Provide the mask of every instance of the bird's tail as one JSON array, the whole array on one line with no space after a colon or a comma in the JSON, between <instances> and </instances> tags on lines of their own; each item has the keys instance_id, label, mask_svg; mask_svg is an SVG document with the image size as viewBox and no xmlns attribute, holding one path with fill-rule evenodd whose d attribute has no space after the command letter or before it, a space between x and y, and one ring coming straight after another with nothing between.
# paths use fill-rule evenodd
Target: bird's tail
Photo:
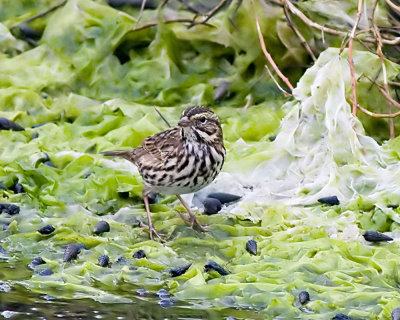
<instances>
[{"instance_id":1,"label":"bird's tail","mask_svg":"<svg viewBox=\"0 0 400 320\"><path fill-rule=\"evenodd\" d=\"M119 151L110 151L100 152L105 156L116 156L124 158L130 161L133 161L133 154L132 150L123 150Z\"/></svg>"}]
</instances>

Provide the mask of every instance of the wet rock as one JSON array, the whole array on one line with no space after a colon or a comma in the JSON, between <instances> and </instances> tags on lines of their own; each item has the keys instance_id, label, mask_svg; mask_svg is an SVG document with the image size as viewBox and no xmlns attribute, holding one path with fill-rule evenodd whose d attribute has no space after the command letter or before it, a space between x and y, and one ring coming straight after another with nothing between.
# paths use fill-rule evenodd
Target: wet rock
<instances>
[{"instance_id":1,"label":"wet rock","mask_svg":"<svg viewBox=\"0 0 400 320\"><path fill-rule=\"evenodd\" d=\"M221 204L224 204L233 202L237 201L241 199L241 196L235 195L234 194L215 192L217 193L210 193L207 198L211 198L219 200Z\"/></svg>"},{"instance_id":2,"label":"wet rock","mask_svg":"<svg viewBox=\"0 0 400 320\"><path fill-rule=\"evenodd\" d=\"M47 268L48 269L45 269L39 272L38 274L41 276L49 276L53 274L53 271L51 269Z\"/></svg>"},{"instance_id":3,"label":"wet rock","mask_svg":"<svg viewBox=\"0 0 400 320\"><path fill-rule=\"evenodd\" d=\"M97 222L93 230L93 233L97 235L102 234L100 233L108 232L110 231L110 227L109 223L103 220L98 222Z\"/></svg>"},{"instance_id":4,"label":"wet rock","mask_svg":"<svg viewBox=\"0 0 400 320\"><path fill-rule=\"evenodd\" d=\"M170 294L167 290L163 289L161 289L157 291L156 294L158 296L162 299L163 298L169 297L170 295Z\"/></svg>"},{"instance_id":5,"label":"wet rock","mask_svg":"<svg viewBox=\"0 0 400 320\"><path fill-rule=\"evenodd\" d=\"M183 274L189 269L192 264L188 264L183 266L171 269L168 270L168 271L171 276L171 277L175 277L179 276Z\"/></svg>"},{"instance_id":6,"label":"wet rock","mask_svg":"<svg viewBox=\"0 0 400 320\"><path fill-rule=\"evenodd\" d=\"M49 225L46 225L37 230L40 234L45 235L47 235L52 233L56 230L55 229L51 224L47 224Z\"/></svg>"},{"instance_id":7,"label":"wet rock","mask_svg":"<svg viewBox=\"0 0 400 320\"><path fill-rule=\"evenodd\" d=\"M35 269L36 266L41 265L47 263L40 257L36 257L28 264L28 268L32 269L31 270Z\"/></svg>"},{"instance_id":8,"label":"wet rock","mask_svg":"<svg viewBox=\"0 0 400 320\"><path fill-rule=\"evenodd\" d=\"M388 204L387 206L388 208L397 209L399 206L399 204Z\"/></svg>"},{"instance_id":9,"label":"wet rock","mask_svg":"<svg viewBox=\"0 0 400 320\"><path fill-rule=\"evenodd\" d=\"M352 319L348 316L342 313L339 313L335 315L332 319L333 320L350 320Z\"/></svg>"},{"instance_id":10,"label":"wet rock","mask_svg":"<svg viewBox=\"0 0 400 320\"><path fill-rule=\"evenodd\" d=\"M12 191L13 189L14 193L18 194L23 193L25 192L23 187L21 183L17 183L13 186Z\"/></svg>"},{"instance_id":11,"label":"wet rock","mask_svg":"<svg viewBox=\"0 0 400 320\"><path fill-rule=\"evenodd\" d=\"M64 253L63 260L64 262L68 262L72 260L77 258L79 253L82 251L80 250L85 248L85 244L73 243L67 246Z\"/></svg>"},{"instance_id":12,"label":"wet rock","mask_svg":"<svg viewBox=\"0 0 400 320\"><path fill-rule=\"evenodd\" d=\"M207 272L213 271L213 270L219 273L220 275L224 276L229 274L229 272L224 269L224 268L214 261L210 261L206 263L204 267L204 271Z\"/></svg>"},{"instance_id":13,"label":"wet rock","mask_svg":"<svg viewBox=\"0 0 400 320\"><path fill-rule=\"evenodd\" d=\"M146 289L145 289L139 289L136 291L139 296L144 296L149 293L148 292Z\"/></svg>"},{"instance_id":14,"label":"wet rock","mask_svg":"<svg viewBox=\"0 0 400 320\"><path fill-rule=\"evenodd\" d=\"M397 308L396 308L392 311L391 315L391 319L394 320L400 320L400 307Z\"/></svg>"},{"instance_id":15,"label":"wet rock","mask_svg":"<svg viewBox=\"0 0 400 320\"><path fill-rule=\"evenodd\" d=\"M46 161L42 163L47 166L54 167L55 168L56 167L53 162L49 161Z\"/></svg>"},{"instance_id":16,"label":"wet rock","mask_svg":"<svg viewBox=\"0 0 400 320\"><path fill-rule=\"evenodd\" d=\"M171 307L174 303L175 301L171 298L167 298L165 299L161 299L158 303L162 308L166 308Z\"/></svg>"},{"instance_id":17,"label":"wet rock","mask_svg":"<svg viewBox=\"0 0 400 320\"><path fill-rule=\"evenodd\" d=\"M99 266L104 267L108 267L110 262L109 257L106 255L102 255L98 258L98 262Z\"/></svg>"},{"instance_id":18,"label":"wet rock","mask_svg":"<svg viewBox=\"0 0 400 320\"><path fill-rule=\"evenodd\" d=\"M14 122L3 117L0 117L0 130L9 130L20 131L24 131L24 128Z\"/></svg>"},{"instance_id":19,"label":"wet rock","mask_svg":"<svg viewBox=\"0 0 400 320\"><path fill-rule=\"evenodd\" d=\"M12 204L0 204L0 213L6 213L10 215L14 215L19 213L20 211L20 207L16 205Z\"/></svg>"},{"instance_id":20,"label":"wet rock","mask_svg":"<svg viewBox=\"0 0 400 320\"><path fill-rule=\"evenodd\" d=\"M318 198L318 202L322 203L323 204L331 205L331 206L335 205L339 205L340 203L339 198L338 200L337 196L330 196L328 197L323 197L319 199Z\"/></svg>"},{"instance_id":21,"label":"wet rock","mask_svg":"<svg viewBox=\"0 0 400 320\"><path fill-rule=\"evenodd\" d=\"M214 101L218 101L223 99L228 95L229 91L229 87L231 86L231 82L224 81L214 90L214 94L213 95Z\"/></svg>"},{"instance_id":22,"label":"wet rock","mask_svg":"<svg viewBox=\"0 0 400 320\"><path fill-rule=\"evenodd\" d=\"M247 241L246 245L246 249L250 254L257 255L257 244L255 240L251 240Z\"/></svg>"},{"instance_id":23,"label":"wet rock","mask_svg":"<svg viewBox=\"0 0 400 320\"><path fill-rule=\"evenodd\" d=\"M139 250L137 251L133 254L133 258L140 259L145 258L146 256L145 252L143 250Z\"/></svg>"},{"instance_id":24,"label":"wet rock","mask_svg":"<svg viewBox=\"0 0 400 320\"><path fill-rule=\"evenodd\" d=\"M270 136L268 139L272 142L276 140L276 136Z\"/></svg>"},{"instance_id":25,"label":"wet rock","mask_svg":"<svg viewBox=\"0 0 400 320\"><path fill-rule=\"evenodd\" d=\"M221 210L222 206L221 202L217 199L211 198L206 198L203 203L204 207L204 212L208 215L212 215L217 213Z\"/></svg>"},{"instance_id":26,"label":"wet rock","mask_svg":"<svg viewBox=\"0 0 400 320\"><path fill-rule=\"evenodd\" d=\"M108 3L111 7L118 8L125 6L125 5L130 6L136 8L141 8L142 2L144 1L140 0L107 0ZM153 9L157 8L157 4L156 1L152 0L147 0L145 3L144 8L147 9Z\"/></svg>"},{"instance_id":27,"label":"wet rock","mask_svg":"<svg viewBox=\"0 0 400 320\"><path fill-rule=\"evenodd\" d=\"M301 293L300 291L299 298L299 302L303 305L309 302L310 300L310 296L308 292L306 291L302 291Z\"/></svg>"},{"instance_id":28,"label":"wet rock","mask_svg":"<svg viewBox=\"0 0 400 320\"><path fill-rule=\"evenodd\" d=\"M382 242L391 241L394 239L392 238L379 232L372 230L367 230L363 235L363 236L366 241L373 242Z\"/></svg>"}]
</instances>

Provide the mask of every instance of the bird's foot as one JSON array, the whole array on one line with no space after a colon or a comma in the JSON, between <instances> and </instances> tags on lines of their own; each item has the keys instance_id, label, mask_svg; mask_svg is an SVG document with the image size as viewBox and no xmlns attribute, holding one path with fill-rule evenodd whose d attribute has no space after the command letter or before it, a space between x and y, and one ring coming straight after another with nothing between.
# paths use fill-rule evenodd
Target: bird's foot
<instances>
[{"instance_id":1,"label":"bird's foot","mask_svg":"<svg viewBox=\"0 0 400 320\"><path fill-rule=\"evenodd\" d=\"M183 214L178 211L178 213L182 219L183 220L188 223L189 223L192 228L194 228L194 226L196 226L203 232L207 232L208 230L206 226L200 223L194 215L189 215L189 217L184 216Z\"/></svg>"},{"instance_id":2,"label":"bird's foot","mask_svg":"<svg viewBox=\"0 0 400 320\"><path fill-rule=\"evenodd\" d=\"M153 226L153 225L148 226L142 222L140 222L140 227L147 229L149 231L150 239L153 240L154 240L153 236L158 237L161 242L165 243L166 241L167 235L160 233L159 234Z\"/></svg>"}]
</instances>

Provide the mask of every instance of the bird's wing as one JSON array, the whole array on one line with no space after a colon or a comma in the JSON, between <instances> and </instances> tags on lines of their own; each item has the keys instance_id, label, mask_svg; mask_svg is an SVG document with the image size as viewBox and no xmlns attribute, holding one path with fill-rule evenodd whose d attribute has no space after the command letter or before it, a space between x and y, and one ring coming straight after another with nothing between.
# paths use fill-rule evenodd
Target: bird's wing
<instances>
[{"instance_id":1,"label":"bird's wing","mask_svg":"<svg viewBox=\"0 0 400 320\"><path fill-rule=\"evenodd\" d=\"M180 133L180 129L177 127L175 127L159 133L148 137L142 141L142 146L145 151L150 155L158 160L163 162L167 160L173 152L176 152L179 145L181 141Z\"/></svg>"}]
</instances>

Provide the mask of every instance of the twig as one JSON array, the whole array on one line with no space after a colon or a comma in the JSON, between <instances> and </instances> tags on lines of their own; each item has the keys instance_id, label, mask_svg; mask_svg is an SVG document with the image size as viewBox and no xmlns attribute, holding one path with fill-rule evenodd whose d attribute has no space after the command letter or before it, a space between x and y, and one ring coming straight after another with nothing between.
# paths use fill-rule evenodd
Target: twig
<instances>
[{"instance_id":1,"label":"twig","mask_svg":"<svg viewBox=\"0 0 400 320\"><path fill-rule=\"evenodd\" d=\"M352 55L353 44L355 36L355 33L361 17L362 6L363 0L358 0L358 5L356 21L351 32L350 37L348 51L348 59L350 67L351 79L352 86L353 104L353 108L352 112L355 116L357 112L357 103L356 84L354 64L354 63Z\"/></svg>"},{"instance_id":2,"label":"twig","mask_svg":"<svg viewBox=\"0 0 400 320\"><path fill-rule=\"evenodd\" d=\"M376 24L375 19L375 13L377 6L379 0L374 0L370 21L372 25L372 29L377 42L377 50L376 52L380 59L382 67L383 79L384 84L384 88L378 87L385 97L389 96L391 98L389 91L385 61L385 59L382 50L382 38L379 29ZM395 136L393 118L389 118L389 127L390 137L392 140ZM388 109L389 114L392 114L392 104L389 102Z\"/></svg>"},{"instance_id":3,"label":"twig","mask_svg":"<svg viewBox=\"0 0 400 320\"><path fill-rule=\"evenodd\" d=\"M265 67L269 75L278 88L284 95L286 97L292 96L292 94L291 94L282 88L276 80L270 70L266 64Z\"/></svg>"},{"instance_id":4,"label":"twig","mask_svg":"<svg viewBox=\"0 0 400 320\"><path fill-rule=\"evenodd\" d=\"M171 127L170 123L168 121L161 113L158 109L159 108L154 107L155 110L161 118L167 125L169 127Z\"/></svg>"},{"instance_id":5,"label":"twig","mask_svg":"<svg viewBox=\"0 0 400 320\"><path fill-rule=\"evenodd\" d=\"M288 7L284 7L284 11L286 19L289 25L294 32L297 36L300 39L301 43L308 53L314 62L316 61L316 58L312 50L306 40L300 32L291 18L290 13L287 8Z\"/></svg>"},{"instance_id":6,"label":"twig","mask_svg":"<svg viewBox=\"0 0 400 320\"><path fill-rule=\"evenodd\" d=\"M182 23L193 23L193 19L187 19L181 18L183 19L173 19L167 20L160 22L163 24ZM159 25L161 23L158 21L153 21L142 25L131 30L134 31L138 31L149 28L155 26ZM214 27L213 25L206 23L199 23L201 22L195 24L201 24L210 27Z\"/></svg>"},{"instance_id":7,"label":"twig","mask_svg":"<svg viewBox=\"0 0 400 320\"><path fill-rule=\"evenodd\" d=\"M399 82L395 82L389 81L388 84L392 86L400 87L400 83Z\"/></svg>"},{"instance_id":8,"label":"twig","mask_svg":"<svg viewBox=\"0 0 400 320\"><path fill-rule=\"evenodd\" d=\"M359 109L363 112L373 117L378 118L389 118L391 119L396 117L400 115L400 111L399 111L395 113L385 114L375 113L368 110L358 104L358 109Z\"/></svg>"},{"instance_id":9,"label":"twig","mask_svg":"<svg viewBox=\"0 0 400 320\"><path fill-rule=\"evenodd\" d=\"M142 0L140 11L136 22L135 25L136 26L138 25L142 17L144 10L147 0Z\"/></svg>"},{"instance_id":10,"label":"twig","mask_svg":"<svg viewBox=\"0 0 400 320\"><path fill-rule=\"evenodd\" d=\"M202 24L207 23L207 21L213 17L225 4L228 1L226 0L221 0L217 6L212 9L205 15L205 19L198 23ZM194 24L196 24L194 19Z\"/></svg>"},{"instance_id":11,"label":"twig","mask_svg":"<svg viewBox=\"0 0 400 320\"><path fill-rule=\"evenodd\" d=\"M292 92L294 88L293 86L288 79L280 70L267 50L266 47L261 30L259 22L258 16L254 7L254 1L252 1L255 18L256 22L256 26L258 33L259 41L263 52L266 58L271 65L272 67L284 83L289 87Z\"/></svg>"},{"instance_id":12,"label":"twig","mask_svg":"<svg viewBox=\"0 0 400 320\"><path fill-rule=\"evenodd\" d=\"M390 0L385 0L388 6L394 10L397 14L400 14L400 7L395 4Z\"/></svg>"},{"instance_id":13,"label":"twig","mask_svg":"<svg viewBox=\"0 0 400 320\"><path fill-rule=\"evenodd\" d=\"M28 23L36 19L44 16L62 6L66 4L67 2L67 0L64 0L59 3L48 9L25 20L21 21L21 23Z\"/></svg>"}]
</instances>

